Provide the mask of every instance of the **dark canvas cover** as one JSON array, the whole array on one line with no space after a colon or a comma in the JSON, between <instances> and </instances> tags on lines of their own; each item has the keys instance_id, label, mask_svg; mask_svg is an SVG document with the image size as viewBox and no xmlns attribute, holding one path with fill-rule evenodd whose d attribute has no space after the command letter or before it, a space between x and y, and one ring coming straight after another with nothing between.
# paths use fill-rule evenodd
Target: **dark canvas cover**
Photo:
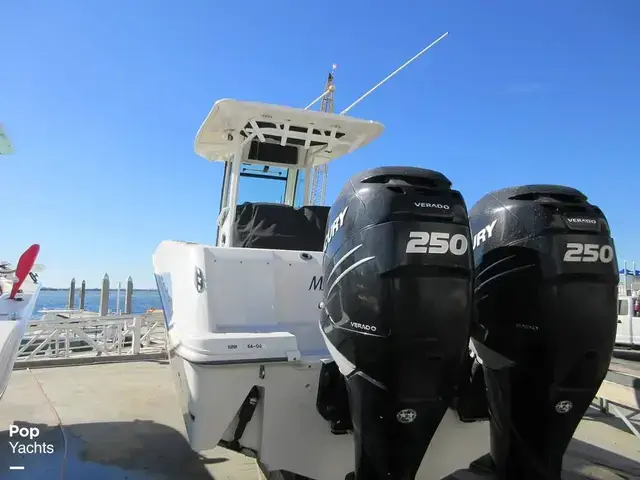
<instances>
[{"instance_id":1,"label":"dark canvas cover","mask_svg":"<svg viewBox=\"0 0 640 480\"><path fill-rule=\"evenodd\" d=\"M234 231L232 247L308 251L322 251L326 225L329 211L329 207L319 206L305 206L298 208L276 203L257 203L245 202L237 207L236 218L233 227Z\"/></svg>"}]
</instances>

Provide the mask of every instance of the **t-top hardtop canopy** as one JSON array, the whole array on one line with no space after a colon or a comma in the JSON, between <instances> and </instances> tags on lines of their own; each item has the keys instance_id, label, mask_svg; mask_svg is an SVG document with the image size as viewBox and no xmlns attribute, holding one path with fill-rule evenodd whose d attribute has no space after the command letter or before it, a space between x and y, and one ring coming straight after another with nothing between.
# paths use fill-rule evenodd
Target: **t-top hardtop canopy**
<instances>
[{"instance_id":1,"label":"t-top hardtop canopy","mask_svg":"<svg viewBox=\"0 0 640 480\"><path fill-rule=\"evenodd\" d=\"M247 163L256 163L297 168L303 168L327 163L343 155L350 153L372 141L382 133L384 126L377 122L336 114L271 104L224 99L216 102L197 133L195 144L195 153L211 161L231 161L236 154L241 153L241 161Z\"/></svg>"}]
</instances>

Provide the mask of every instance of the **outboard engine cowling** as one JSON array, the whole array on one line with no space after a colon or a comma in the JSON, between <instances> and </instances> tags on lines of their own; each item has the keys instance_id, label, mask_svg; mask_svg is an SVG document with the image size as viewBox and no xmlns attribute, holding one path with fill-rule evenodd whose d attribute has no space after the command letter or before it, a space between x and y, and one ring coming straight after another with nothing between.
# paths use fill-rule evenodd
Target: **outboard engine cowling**
<instances>
[{"instance_id":1,"label":"outboard engine cowling","mask_svg":"<svg viewBox=\"0 0 640 480\"><path fill-rule=\"evenodd\" d=\"M612 353L616 334L618 269L614 245L606 218L599 208L589 203L586 196L573 188L549 185L532 185L504 189L488 194L475 204L470 213L476 271L475 300L479 322L486 330L484 338L472 339L483 364L491 414L491 456L499 479L560 480L563 456L578 425L605 377Z\"/></svg>"},{"instance_id":2,"label":"outboard engine cowling","mask_svg":"<svg viewBox=\"0 0 640 480\"><path fill-rule=\"evenodd\" d=\"M324 294L320 326L331 354L346 380L355 446L355 478L359 480L391 479L409 480L414 478L431 439L452 400L460 366L467 354L472 307L472 269L471 242L466 205L461 194L451 188L451 182L440 172L410 167L385 167L365 171L353 176L343 188L329 213L323 266Z\"/></svg>"}]
</instances>

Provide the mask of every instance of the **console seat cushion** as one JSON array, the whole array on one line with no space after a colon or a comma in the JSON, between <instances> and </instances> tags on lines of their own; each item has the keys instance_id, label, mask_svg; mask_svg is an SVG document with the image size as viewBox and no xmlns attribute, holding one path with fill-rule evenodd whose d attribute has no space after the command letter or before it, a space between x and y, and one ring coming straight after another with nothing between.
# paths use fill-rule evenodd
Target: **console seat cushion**
<instances>
[{"instance_id":1,"label":"console seat cushion","mask_svg":"<svg viewBox=\"0 0 640 480\"><path fill-rule=\"evenodd\" d=\"M276 203L255 203L247 202L237 206L236 217L233 225L234 231L232 247L310 251L322 251L329 208L322 206L305 206L298 208Z\"/></svg>"}]
</instances>

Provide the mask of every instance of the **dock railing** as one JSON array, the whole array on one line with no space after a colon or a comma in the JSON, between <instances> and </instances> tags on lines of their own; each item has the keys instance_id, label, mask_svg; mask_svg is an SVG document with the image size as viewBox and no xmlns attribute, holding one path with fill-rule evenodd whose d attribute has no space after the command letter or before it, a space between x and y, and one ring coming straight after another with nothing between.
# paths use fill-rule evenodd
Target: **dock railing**
<instances>
[{"instance_id":1,"label":"dock railing","mask_svg":"<svg viewBox=\"0 0 640 480\"><path fill-rule=\"evenodd\" d=\"M107 357L113 360L126 360L127 356L139 357L153 355L164 356L167 350L163 312L149 312L144 314L100 315L95 312L86 312L75 310L53 310L46 312L40 320L33 320L29 322L19 350L16 362L16 368L25 367L34 362L43 364L66 363L70 360L86 359L100 357Z\"/></svg>"},{"instance_id":2,"label":"dock railing","mask_svg":"<svg viewBox=\"0 0 640 480\"><path fill-rule=\"evenodd\" d=\"M630 417L634 417L640 413L640 392L636 388L618 384L607 380L605 380L602 384L594 400L597 404L598 408L602 413L611 414L611 413L620 419L635 436L640 440L640 433L630 420ZM630 413L626 413L623 409L628 411Z\"/></svg>"}]
</instances>

